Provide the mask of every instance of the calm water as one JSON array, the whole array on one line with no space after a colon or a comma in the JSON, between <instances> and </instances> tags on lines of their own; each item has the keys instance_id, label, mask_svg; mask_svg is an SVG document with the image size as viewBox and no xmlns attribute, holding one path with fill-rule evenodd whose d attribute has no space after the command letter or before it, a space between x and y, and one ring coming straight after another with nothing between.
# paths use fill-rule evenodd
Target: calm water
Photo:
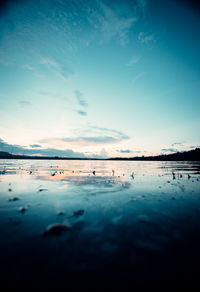
<instances>
[{"instance_id":1,"label":"calm water","mask_svg":"<svg viewBox=\"0 0 200 292\"><path fill-rule=\"evenodd\" d=\"M36 288L40 287L65 286L70 283L77 287L88 287L96 285L100 288L131 285L133 287L143 288L153 286L172 285L192 287L198 283L198 268L200 257L199 247L200 241L200 162L146 162L84 161L0 160L0 240L1 274L4 286L10 288L20 286L24 284ZM52 228L52 224L60 223L57 228Z\"/></svg>"}]
</instances>

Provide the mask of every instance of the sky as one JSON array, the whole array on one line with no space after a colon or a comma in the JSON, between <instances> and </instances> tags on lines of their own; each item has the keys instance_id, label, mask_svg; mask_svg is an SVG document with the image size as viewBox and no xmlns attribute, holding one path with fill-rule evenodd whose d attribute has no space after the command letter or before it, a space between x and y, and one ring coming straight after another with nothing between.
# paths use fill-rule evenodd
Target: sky
<instances>
[{"instance_id":1,"label":"sky","mask_svg":"<svg viewBox=\"0 0 200 292\"><path fill-rule=\"evenodd\" d=\"M153 155L193 149L200 146L200 113L200 57L200 6L197 1L165 0L97 0L10 0L0 2L0 150L18 154L63 156L74 157L125 157Z\"/></svg>"}]
</instances>

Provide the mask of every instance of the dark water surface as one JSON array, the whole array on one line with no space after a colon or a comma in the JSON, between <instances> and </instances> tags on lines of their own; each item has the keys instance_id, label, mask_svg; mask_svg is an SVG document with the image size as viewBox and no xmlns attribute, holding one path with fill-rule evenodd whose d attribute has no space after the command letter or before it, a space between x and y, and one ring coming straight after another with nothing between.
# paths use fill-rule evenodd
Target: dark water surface
<instances>
[{"instance_id":1,"label":"dark water surface","mask_svg":"<svg viewBox=\"0 0 200 292\"><path fill-rule=\"evenodd\" d=\"M17 289L29 291L48 290L52 288L72 291L86 290L101 291L105 290L114 291L119 288L123 291L147 291L152 287L155 291L174 290L200 291L199 277L200 273L200 162L168 162L78 161L0 160L0 274L2 291L12 291Z\"/></svg>"}]
</instances>

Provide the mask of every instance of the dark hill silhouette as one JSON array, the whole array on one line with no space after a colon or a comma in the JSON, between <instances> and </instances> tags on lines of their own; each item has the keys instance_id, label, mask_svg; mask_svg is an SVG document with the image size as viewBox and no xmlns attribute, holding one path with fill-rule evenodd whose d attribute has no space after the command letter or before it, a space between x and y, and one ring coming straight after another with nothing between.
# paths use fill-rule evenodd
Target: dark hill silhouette
<instances>
[{"instance_id":1,"label":"dark hill silhouette","mask_svg":"<svg viewBox=\"0 0 200 292\"><path fill-rule=\"evenodd\" d=\"M11 154L7 152L1 151L0 152L0 158L2 159L6 159L11 158L14 156Z\"/></svg>"},{"instance_id":2,"label":"dark hill silhouette","mask_svg":"<svg viewBox=\"0 0 200 292\"><path fill-rule=\"evenodd\" d=\"M64 157L60 157L56 156L52 157L30 156L26 155L19 155L11 154L7 152L0 151L0 159L29 159L58 160L112 160L133 161L200 161L200 148L196 148L196 149L188 151L174 153L172 154L164 154L156 156L146 156L125 158L119 157L103 159L95 158L82 158Z\"/></svg>"},{"instance_id":3,"label":"dark hill silhouette","mask_svg":"<svg viewBox=\"0 0 200 292\"><path fill-rule=\"evenodd\" d=\"M0 152L0 159L32 159L37 160L35 159L44 160L60 160L58 159L63 160L87 160L87 158L77 158L65 157L51 156L47 157L49 156L33 156L25 155L11 154L7 152L1 151Z\"/></svg>"},{"instance_id":4,"label":"dark hill silhouette","mask_svg":"<svg viewBox=\"0 0 200 292\"><path fill-rule=\"evenodd\" d=\"M122 158L110 158L110 160L125 160L132 161L136 160L141 161L200 161L200 148L196 148L196 149L188 151L181 152L177 152L172 154L164 154L156 156L149 156L143 157L145 156L140 157Z\"/></svg>"}]
</instances>

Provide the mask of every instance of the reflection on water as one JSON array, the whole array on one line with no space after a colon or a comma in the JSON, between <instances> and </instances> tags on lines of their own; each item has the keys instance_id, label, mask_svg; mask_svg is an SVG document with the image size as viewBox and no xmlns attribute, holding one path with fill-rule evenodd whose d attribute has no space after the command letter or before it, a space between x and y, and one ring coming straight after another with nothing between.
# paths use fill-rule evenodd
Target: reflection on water
<instances>
[{"instance_id":1,"label":"reflection on water","mask_svg":"<svg viewBox=\"0 0 200 292\"><path fill-rule=\"evenodd\" d=\"M195 263L200 257L198 249L200 234L199 226L200 212L200 162L187 162L85 161L0 160L0 225L1 233L0 248L5 282L11 277L13 285L21 283L25 278L32 283L45 281L52 273L60 278L61 284L70 274L70 279L74 279L78 272L80 281L87 281L92 272L94 279L101 274L104 280L108 275L112 278L115 272L118 276L119 282L125 279L124 272L133 279L132 284L140 286L143 278L149 285L154 279L151 268L160 273L156 265L164 265L169 269L170 260L175 258L174 265L171 269L173 275L175 268L179 269L178 277L184 273L180 260L183 252L188 265L191 259L195 268ZM36 277L31 277L31 273L37 268L38 272ZM164 271L160 276L160 282L165 276ZM33 267L26 268L31 260ZM147 268L143 271L144 262ZM181 246L181 250L176 246Z\"/></svg>"}]
</instances>

